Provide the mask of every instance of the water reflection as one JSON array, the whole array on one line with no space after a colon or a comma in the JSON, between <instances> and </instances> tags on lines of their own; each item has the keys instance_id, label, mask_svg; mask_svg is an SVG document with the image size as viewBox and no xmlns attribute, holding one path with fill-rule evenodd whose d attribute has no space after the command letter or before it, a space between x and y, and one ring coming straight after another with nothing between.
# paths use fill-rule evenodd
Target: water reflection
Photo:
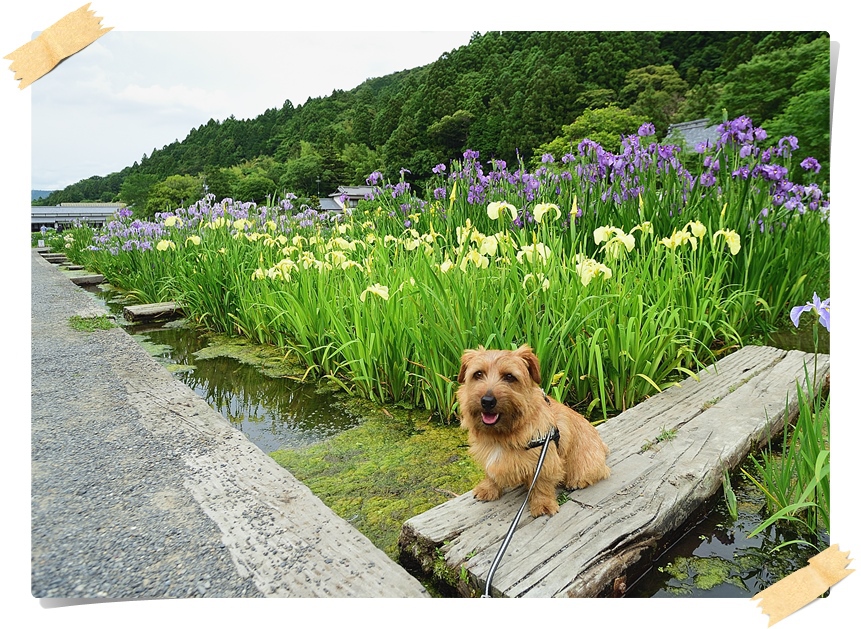
<instances>
[{"instance_id":1,"label":"water reflection","mask_svg":"<svg viewBox=\"0 0 861 629\"><path fill-rule=\"evenodd\" d=\"M282 448L301 446L317 442L357 425L361 418L346 411L337 399L318 392L316 384L304 383L285 377L268 377L256 368L229 357L200 358L195 354L209 345L206 337L195 330L170 324L126 325L125 329L148 350L151 355L200 396L266 453ZM114 302L116 295L108 291L103 292L91 291L105 301L119 323L123 323L121 303Z\"/></svg>"},{"instance_id":2,"label":"water reflection","mask_svg":"<svg viewBox=\"0 0 861 629\"><path fill-rule=\"evenodd\" d=\"M358 418L347 413L332 399L318 393L315 385L284 378L269 378L255 368L231 358L215 357L202 360L195 357L193 340L186 337L196 336L186 330L153 330L146 334L150 340L176 349L169 352L169 359L179 365L194 365L194 370L175 370L175 376L203 398L266 453L285 447L294 447L317 442L358 424Z\"/></svg>"},{"instance_id":3,"label":"water reflection","mask_svg":"<svg viewBox=\"0 0 861 629\"><path fill-rule=\"evenodd\" d=\"M764 499L761 493L740 475L733 477L733 485L738 501L738 519L734 522L721 495L713 500L705 515L688 523L690 528L674 545L653 561L651 569L637 582L629 586L626 597L678 597L723 598L750 597L795 571L807 565L807 560L829 546L829 536L823 532L818 536L811 536L807 531L786 525L773 525L750 540L747 535L764 521ZM803 540L819 549L801 544L791 544L775 551L776 546L792 540Z\"/></svg>"}]
</instances>

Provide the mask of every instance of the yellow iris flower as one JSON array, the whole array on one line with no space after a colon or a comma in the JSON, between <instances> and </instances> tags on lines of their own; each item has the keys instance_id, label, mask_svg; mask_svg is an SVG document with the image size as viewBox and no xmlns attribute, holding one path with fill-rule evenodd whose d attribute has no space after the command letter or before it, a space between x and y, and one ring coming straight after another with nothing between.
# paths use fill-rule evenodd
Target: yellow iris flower
<instances>
[{"instance_id":1,"label":"yellow iris flower","mask_svg":"<svg viewBox=\"0 0 861 629\"><path fill-rule=\"evenodd\" d=\"M719 235L723 236L726 243L729 247L732 255L735 255L739 253L741 246L739 234L732 230L721 229L713 234L713 243Z\"/></svg>"},{"instance_id":2,"label":"yellow iris flower","mask_svg":"<svg viewBox=\"0 0 861 629\"><path fill-rule=\"evenodd\" d=\"M661 244L672 250L673 250L685 243L689 243L692 249L696 250L698 243L697 239L686 229L679 231L675 230L671 236L662 238L659 242Z\"/></svg>"},{"instance_id":3,"label":"yellow iris flower","mask_svg":"<svg viewBox=\"0 0 861 629\"><path fill-rule=\"evenodd\" d=\"M368 293L376 295L384 300L388 300L390 296L389 293L389 287L382 285L378 283L375 283L364 290L360 295L360 301L365 302Z\"/></svg>"},{"instance_id":4,"label":"yellow iris flower","mask_svg":"<svg viewBox=\"0 0 861 629\"><path fill-rule=\"evenodd\" d=\"M517 209L509 203L502 201L490 202L487 207L487 215L493 220L497 220L501 217L505 217L505 212L510 213L513 221L517 218Z\"/></svg>"},{"instance_id":5,"label":"yellow iris flower","mask_svg":"<svg viewBox=\"0 0 861 629\"><path fill-rule=\"evenodd\" d=\"M577 254L575 269L580 278L582 285L586 286L595 278L601 276L606 280L612 277L612 270L603 264L591 258L587 258L581 254Z\"/></svg>"},{"instance_id":6,"label":"yellow iris flower","mask_svg":"<svg viewBox=\"0 0 861 629\"><path fill-rule=\"evenodd\" d=\"M561 212L557 205L550 203L540 203L534 207L532 212L536 222L541 223L545 215L549 212L553 211L557 220L561 217Z\"/></svg>"},{"instance_id":7,"label":"yellow iris flower","mask_svg":"<svg viewBox=\"0 0 861 629\"><path fill-rule=\"evenodd\" d=\"M538 242L533 245L526 245L522 246L520 251L516 254L516 258L519 263L523 263L524 258L530 262L542 262L551 256L551 249L542 243Z\"/></svg>"}]
</instances>

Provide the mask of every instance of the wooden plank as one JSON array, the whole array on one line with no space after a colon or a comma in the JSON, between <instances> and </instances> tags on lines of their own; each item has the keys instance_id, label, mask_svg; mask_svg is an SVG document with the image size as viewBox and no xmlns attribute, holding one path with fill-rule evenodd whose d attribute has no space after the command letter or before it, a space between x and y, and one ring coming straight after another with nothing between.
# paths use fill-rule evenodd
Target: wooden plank
<instances>
[{"instance_id":1,"label":"wooden plank","mask_svg":"<svg viewBox=\"0 0 861 629\"><path fill-rule=\"evenodd\" d=\"M610 449L611 478L585 489L568 493L570 498L553 518L524 516L494 577L494 595L515 597L598 596L608 592L614 579L636 569L638 562L648 560L657 546L720 489L724 470L736 467L754 447L760 447L782 428L784 421L797 415L796 380L803 382L805 365L813 373L813 354L750 346L725 358L706 370L626 411L598 428ZM405 522L399 544L404 561L421 567L430 574L435 557L441 551L448 567L458 572L464 565L474 591L484 591L485 577L526 491L518 488L492 503L475 502L471 491ZM829 356L819 355L817 369L820 383L828 373ZM655 440L663 431L675 431L672 439L660 442Z\"/></svg>"},{"instance_id":2,"label":"wooden plank","mask_svg":"<svg viewBox=\"0 0 861 629\"><path fill-rule=\"evenodd\" d=\"M127 306L123 307L123 315L125 319L131 322L141 322L172 319L183 315L182 307L176 302L161 302L157 303Z\"/></svg>"},{"instance_id":3,"label":"wooden plank","mask_svg":"<svg viewBox=\"0 0 861 629\"><path fill-rule=\"evenodd\" d=\"M105 280L104 275L96 274L91 274L89 275L70 275L69 278L73 283L79 286L103 284Z\"/></svg>"}]
</instances>

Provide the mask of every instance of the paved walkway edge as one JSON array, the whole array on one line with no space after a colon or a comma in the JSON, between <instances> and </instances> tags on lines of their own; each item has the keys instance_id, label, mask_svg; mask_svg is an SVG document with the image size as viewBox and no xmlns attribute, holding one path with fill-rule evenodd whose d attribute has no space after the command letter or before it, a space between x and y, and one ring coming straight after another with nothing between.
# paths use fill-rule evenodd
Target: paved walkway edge
<instances>
[{"instance_id":1,"label":"paved walkway edge","mask_svg":"<svg viewBox=\"0 0 861 629\"><path fill-rule=\"evenodd\" d=\"M170 440L187 444L175 465L184 468L184 487L169 487L169 491L186 491L220 530L221 542L228 551L240 579L250 578L263 596L336 597L425 597L429 595L420 583L370 541L320 501L310 490L251 442L188 387L174 378L125 332L117 329L88 333L117 351L104 352L98 356L125 385L125 402L136 411L142 425L155 441ZM109 313L104 308L33 250L33 302L41 284L50 285L53 300L69 298L67 305L55 309L53 327L40 325L38 331L67 329L69 315L91 317ZM33 364L34 380L37 361L51 359L38 350L34 341ZM35 407L41 389L34 383L32 396ZM35 437L33 459L38 459ZM57 513L59 519L76 515ZM36 328L36 308L34 304L34 335ZM34 505L38 490L34 484Z\"/></svg>"}]
</instances>

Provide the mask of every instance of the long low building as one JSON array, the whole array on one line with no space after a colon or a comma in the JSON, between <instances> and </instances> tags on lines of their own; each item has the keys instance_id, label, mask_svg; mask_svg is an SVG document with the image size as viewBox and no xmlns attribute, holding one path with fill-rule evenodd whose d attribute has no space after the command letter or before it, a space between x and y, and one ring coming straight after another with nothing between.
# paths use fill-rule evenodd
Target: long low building
<instances>
[{"instance_id":1,"label":"long low building","mask_svg":"<svg viewBox=\"0 0 861 629\"><path fill-rule=\"evenodd\" d=\"M126 205L121 203L64 203L56 206L31 206L31 231L38 231L44 226L49 228L60 229L78 223L100 226L112 219L117 211Z\"/></svg>"}]
</instances>

